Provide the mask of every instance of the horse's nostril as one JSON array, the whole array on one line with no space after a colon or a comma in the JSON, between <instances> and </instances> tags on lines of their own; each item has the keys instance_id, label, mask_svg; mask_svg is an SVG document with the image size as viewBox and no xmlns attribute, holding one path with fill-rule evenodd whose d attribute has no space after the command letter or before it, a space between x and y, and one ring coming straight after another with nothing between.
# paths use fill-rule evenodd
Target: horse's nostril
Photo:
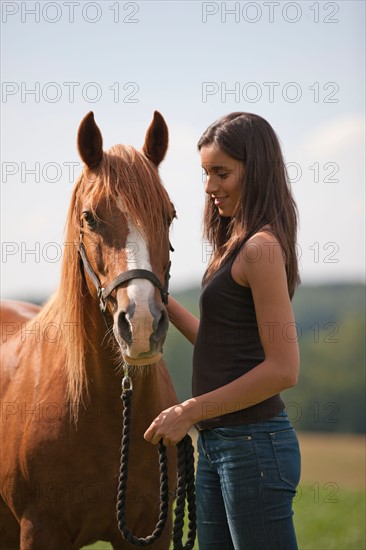
<instances>
[{"instance_id":1,"label":"horse's nostril","mask_svg":"<svg viewBox=\"0 0 366 550\"><path fill-rule=\"evenodd\" d=\"M118 330L120 335L127 344L131 344L132 342L132 334L131 325L127 317L127 312L120 312L118 318Z\"/></svg>"},{"instance_id":2,"label":"horse's nostril","mask_svg":"<svg viewBox=\"0 0 366 550\"><path fill-rule=\"evenodd\" d=\"M166 310L164 309L165 310L161 310L159 319L158 319L157 324L155 319L154 326L156 323L155 335L156 339L160 339L164 337L165 337L168 327L168 316Z\"/></svg>"}]
</instances>

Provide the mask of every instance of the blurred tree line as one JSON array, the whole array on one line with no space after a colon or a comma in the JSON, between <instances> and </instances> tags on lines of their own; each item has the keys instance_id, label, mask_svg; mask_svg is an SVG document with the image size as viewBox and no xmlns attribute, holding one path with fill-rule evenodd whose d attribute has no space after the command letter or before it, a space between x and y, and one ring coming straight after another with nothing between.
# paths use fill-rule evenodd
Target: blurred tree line
<instances>
[{"instance_id":1,"label":"blurred tree line","mask_svg":"<svg viewBox=\"0 0 366 550\"><path fill-rule=\"evenodd\" d=\"M300 377L297 386L283 393L282 397L286 404L288 414L297 430L364 433L365 429L365 287L361 284L336 284L338 285L302 286L297 290L293 302L301 359ZM179 400L183 400L191 396L191 369L193 348L171 324L164 349L164 357L174 382ZM174 295L176 299L194 314L198 316L200 288L194 288Z\"/></svg>"}]
</instances>

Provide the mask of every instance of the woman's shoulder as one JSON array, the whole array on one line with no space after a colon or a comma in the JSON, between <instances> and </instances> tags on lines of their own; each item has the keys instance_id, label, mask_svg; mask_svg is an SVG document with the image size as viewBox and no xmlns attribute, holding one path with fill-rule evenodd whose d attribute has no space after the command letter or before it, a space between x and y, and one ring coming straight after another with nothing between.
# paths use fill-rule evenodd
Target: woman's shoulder
<instances>
[{"instance_id":1,"label":"woman's shoulder","mask_svg":"<svg viewBox=\"0 0 366 550\"><path fill-rule=\"evenodd\" d=\"M250 272L258 272L264 270L268 271L274 263L284 265L284 260L281 246L271 227L268 225L261 228L252 235L246 241L235 258L232 265L232 276L236 282L244 286L250 286L249 280L250 276Z\"/></svg>"},{"instance_id":2,"label":"woman's shoulder","mask_svg":"<svg viewBox=\"0 0 366 550\"><path fill-rule=\"evenodd\" d=\"M273 251L271 255L272 257L275 248L281 249L280 244L273 230L270 225L266 225L261 228L257 231L246 241L245 245L245 258L249 261L257 261L262 258L265 252Z\"/></svg>"},{"instance_id":3,"label":"woman's shoulder","mask_svg":"<svg viewBox=\"0 0 366 550\"><path fill-rule=\"evenodd\" d=\"M245 257L249 260L253 259L257 259L258 253L258 249L264 246L266 247L272 245L273 246L277 244L279 245L279 242L273 230L270 225L266 225L250 233L245 235L241 240L241 244L237 248L236 253L233 254L233 260L239 258L243 255L243 251Z\"/></svg>"}]
</instances>

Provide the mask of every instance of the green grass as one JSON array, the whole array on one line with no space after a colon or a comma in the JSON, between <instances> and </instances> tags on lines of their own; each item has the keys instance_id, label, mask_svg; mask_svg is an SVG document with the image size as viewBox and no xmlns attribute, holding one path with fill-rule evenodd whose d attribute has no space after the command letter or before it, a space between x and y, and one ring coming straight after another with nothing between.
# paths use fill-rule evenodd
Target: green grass
<instances>
[{"instance_id":1,"label":"green grass","mask_svg":"<svg viewBox=\"0 0 366 550\"><path fill-rule=\"evenodd\" d=\"M296 533L300 550L365 550L366 546L365 533L365 492L361 491L341 490L333 493L335 487L331 486L310 484L301 486L302 494L294 505L295 517L294 515Z\"/></svg>"},{"instance_id":2,"label":"green grass","mask_svg":"<svg viewBox=\"0 0 366 550\"><path fill-rule=\"evenodd\" d=\"M113 548L111 544L104 542L97 542L97 543L83 547L82 550L87 550L91 549L96 550L108 550L112 549L113 550Z\"/></svg>"}]
</instances>

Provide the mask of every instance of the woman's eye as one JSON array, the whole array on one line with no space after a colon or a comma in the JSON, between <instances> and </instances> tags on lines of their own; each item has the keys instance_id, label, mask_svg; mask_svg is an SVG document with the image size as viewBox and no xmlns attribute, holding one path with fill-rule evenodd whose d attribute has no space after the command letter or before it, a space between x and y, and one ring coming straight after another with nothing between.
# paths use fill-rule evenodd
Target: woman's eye
<instances>
[{"instance_id":1,"label":"woman's eye","mask_svg":"<svg viewBox=\"0 0 366 550\"><path fill-rule=\"evenodd\" d=\"M220 179L225 179L227 178L229 174L227 173L218 173L219 174L217 174L219 178L220 176Z\"/></svg>"},{"instance_id":2,"label":"woman's eye","mask_svg":"<svg viewBox=\"0 0 366 550\"><path fill-rule=\"evenodd\" d=\"M92 212L88 211L82 211L84 212L82 214L83 218L91 229L95 229L95 228L97 225L97 221Z\"/></svg>"}]
</instances>

